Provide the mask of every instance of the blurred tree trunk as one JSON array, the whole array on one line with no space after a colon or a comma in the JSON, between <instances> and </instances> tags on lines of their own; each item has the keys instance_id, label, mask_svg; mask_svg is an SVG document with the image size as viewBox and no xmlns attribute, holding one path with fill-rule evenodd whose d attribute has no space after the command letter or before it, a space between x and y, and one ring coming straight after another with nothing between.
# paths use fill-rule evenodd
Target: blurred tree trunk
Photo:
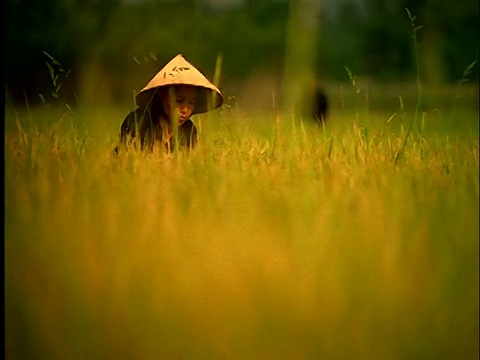
<instances>
[{"instance_id":1,"label":"blurred tree trunk","mask_svg":"<svg viewBox=\"0 0 480 360\"><path fill-rule=\"evenodd\" d=\"M418 24L424 26L420 31L424 32L421 37L422 41L419 48L420 62L423 72L425 81L432 84L440 84L446 81L446 76L445 65L443 56L444 52L444 30L441 25L441 19L437 7L432 7L431 4L425 4L421 11L424 15L425 24Z\"/></svg>"},{"instance_id":2,"label":"blurred tree trunk","mask_svg":"<svg viewBox=\"0 0 480 360\"><path fill-rule=\"evenodd\" d=\"M446 74L444 54L445 29L442 25L442 17L445 17L448 12L444 12L443 0L418 0L416 1L410 0L406 2L406 7L415 18L414 23L416 27L421 27L417 33L417 40L419 63L419 71L422 79L426 82L434 84L443 83L446 79Z\"/></svg>"},{"instance_id":3,"label":"blurred tree trunk","mask_svg":"<svg viewBox=\"0 0 480 360\"><path fill-rule=\"evenodd\" d=\"M305 106L305 94L304 89L308 88L315 79L315 65L319 32L320 7L321 3L319 0L291 0L290 3L287 31L286 49L283 82L283 110L287 118L301 107Z\"/></svg>"}]
</instances>

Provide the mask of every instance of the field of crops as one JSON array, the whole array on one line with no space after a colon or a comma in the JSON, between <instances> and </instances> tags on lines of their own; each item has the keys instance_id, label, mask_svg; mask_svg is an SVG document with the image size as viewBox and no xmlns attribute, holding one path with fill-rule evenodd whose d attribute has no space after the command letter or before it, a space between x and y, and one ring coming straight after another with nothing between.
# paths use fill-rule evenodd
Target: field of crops
<instances>
[{"instance_id":1,"label":"field of crops","mask_svg":"<svg viewBox=\"0 0 480 360\"><path fill-rule=\"evenodd\" d=\"M5 114L5 244L6 354L8 359L478 359L479 351L479 165L478 108L461 98L453 108L455 93L451 92L449 105L432 97L426 111L415 114L415 107L396 98L380 110L365 105L364 99L341 104L334 97L330 119L323 128L290 116L266 112L264 116L239 114L233 105L193 119L199 127L199 146L189 154L144 154L134 151L112 155L125 109L108 108L7 108ZM473 93L478 102L478 87Z\"/></svg>"}]
</instances>

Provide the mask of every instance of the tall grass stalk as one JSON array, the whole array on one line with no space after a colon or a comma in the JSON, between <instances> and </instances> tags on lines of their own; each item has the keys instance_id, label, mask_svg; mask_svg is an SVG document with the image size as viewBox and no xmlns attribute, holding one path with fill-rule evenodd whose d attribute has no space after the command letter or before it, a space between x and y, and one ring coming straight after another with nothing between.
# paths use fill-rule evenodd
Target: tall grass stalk
<instances>
[{"instance_id":1,"label":"tall grass stalk","mask_svg":"<svg viewBox=\"0 0 480 360\"><path fill-rule=\"evenodd\" d=\"M49 60L46 64L49 70L50 76L52 81L53 89L51 93L54 98L58 99L60 90L62 86L61 77L62 77L66 80L68 84L75 101L75 105L79 105L79 100L76 92L70 79L70 70L65 70L60 62L55 58L44 50L43 52ZM40 93L39 95L45 104L45 99ZM65 105L69 108L68 104Z\"/></svg>"},{"instance_id":2,"label":"tall grass stalk","mask_svg":"<svg viewBox=\"0 0 480 360\"><path fill-rule=\"evenodd\" d=\"M417 102L415 111L415 115L413 125L414 131L417 131L417 123L423 99L422 98L422 82L420 72L420 66L418 46L417 33L422 27L415 24L416 16L413 16L407 7L406 10L410 23L412 30L412 36L414 52L415 60L416 77L417 91Z\"/></svg>"},{"instance_id":3,"label":"tall grass stalk","mask_svg":"<svg viewBox=\"0 0 480 360\"><path fill-rule=\"evenodd\" d=\"M472 74L471 73L477 62L476 60L475 60L467 66L463 72L462 78L457 82L456 94L455 95L452 107L450 114L448 118L447 128L450 129L452 119L455 112L459 97L460 99L461 97L461 90L463 85L469 81L468 77Z\"/></svg>"}]
</instances>

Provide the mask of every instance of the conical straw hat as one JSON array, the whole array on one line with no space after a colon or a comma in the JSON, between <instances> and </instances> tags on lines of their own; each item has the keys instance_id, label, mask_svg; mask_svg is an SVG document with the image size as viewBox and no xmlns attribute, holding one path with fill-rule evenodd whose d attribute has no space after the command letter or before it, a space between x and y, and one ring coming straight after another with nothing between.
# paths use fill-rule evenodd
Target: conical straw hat
<instances>
[{"instance_id":1,"label":"conical straw hat","mask_svg":"<svg viewBox=\"0 0 480 360\"><path fill-rule=\"evenodd\" d=\"M178 54L165 65L149 82L136 96L137 106L145 106L149 104L158 88L171 85L190 85L198 87L197 99L195 107L192 114L204 113L217 108L221 106L223 102L223 96L219 89L214 85L198 70L184 58L182 54Z\"/></svg>"}]
</instances>

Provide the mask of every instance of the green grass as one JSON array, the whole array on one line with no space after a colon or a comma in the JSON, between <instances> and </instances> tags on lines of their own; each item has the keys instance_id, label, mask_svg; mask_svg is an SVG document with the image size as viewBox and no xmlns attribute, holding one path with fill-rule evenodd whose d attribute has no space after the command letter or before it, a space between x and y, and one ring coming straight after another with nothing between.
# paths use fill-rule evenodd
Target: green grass
<instances>
[{"instance_id":1,"label":"green grass","mask_svg":"<svg viewBox=\"0 0 480 360\"><path fill-rule=\"evenodd\" d=\"M5 155L6 346L7 358L94 359L116 358L351 359L477 359L479 354L478 269L479 211L478 112L457 103L454 126L447 127L448 119L433 108L425 111L422 132L406 132L414 113L401 113L397 104L386 112L347 105L343 110L334 104L330 122L322 129L288 117L275 119L272 115L241 119L232 108L197 117L201 144L190 156L130 153L114 158L111 154L125 109L80 109L75 115L56 109L6 112Z\"/></svg>"}]
</instances>

